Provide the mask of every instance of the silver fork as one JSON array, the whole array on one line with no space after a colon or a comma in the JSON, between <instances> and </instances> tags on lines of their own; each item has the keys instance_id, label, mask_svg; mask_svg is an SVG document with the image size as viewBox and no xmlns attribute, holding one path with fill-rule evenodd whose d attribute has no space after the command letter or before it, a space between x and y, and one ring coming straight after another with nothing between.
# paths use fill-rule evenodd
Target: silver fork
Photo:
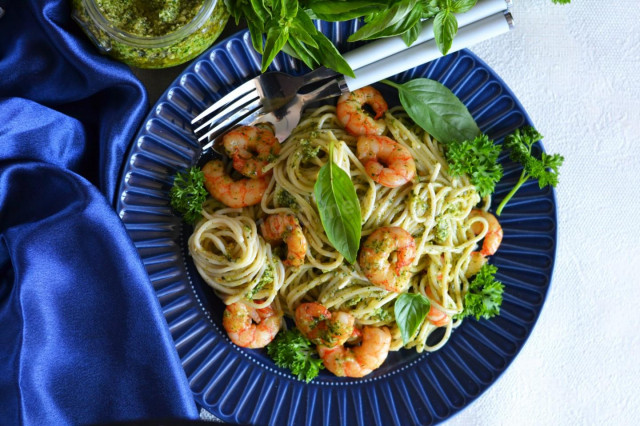
<instances>
[{"instance_id":1,"label":"silver fork","mask_svg":"<svg viewBox=\"0 0 640 426\"><path fill-rule=\"evenodd\" d=\"M262 104L259 98L247 103L243 98L234 102L222 112L217 113L209 120L198 128L198 141L204 144L203 152L211 148L220 153L224 153L220 146L220 136L238 125L251 125L261 123L270 123L273 127L277 138L281 141L287 138L300 120L302 110L310 103L352 91L388 77L410 69L441 56L435 41L431 40L412 47L355 70L356 79L337 74L327 83L308 93L294 95L290 101L272 112ZM450 49L451 53L509 31L513 26L512 14L500 12L459 29L458 33Z\"/></svg>"},{"instance_id":2,"label":"silver fork","mask_svg":"<svg viewBox=\"0 0 640 426\"><path fill-rule=\"evenodd\" d=\"M201 135L215 121L230 117L243 110L261 110L267 112L275 110L289 103L303 86L330 78L336 77L338 73L326 67L322 67L303 75L294 76L281 72L269 72L258 76L237 87L205 110L192 120L191 124L197 137L202 141Z\"/></svg>"},{"instance_id":3,"label":"silver fork","mask_svg":"<svg viewBox=\"0 0 640 426\"><path fill-rule=\"evenodd\" d=\"M222 145L222 136L234 127L242 125L250 126L260 124L267 124L271 126L277 139L282 142L289 136L300 121L302 113L309 104L322 100L338 96L349 91L343 76L338 76L314 90L303 94L297 93L290 102L273 111L267 112L263 107L251 112L247 111L237 113L212 128L198 140L202 141L208 138L209 142L202 147L202 153L212 148L217 152L224 152Z\"/></svg>"}]
</instances>

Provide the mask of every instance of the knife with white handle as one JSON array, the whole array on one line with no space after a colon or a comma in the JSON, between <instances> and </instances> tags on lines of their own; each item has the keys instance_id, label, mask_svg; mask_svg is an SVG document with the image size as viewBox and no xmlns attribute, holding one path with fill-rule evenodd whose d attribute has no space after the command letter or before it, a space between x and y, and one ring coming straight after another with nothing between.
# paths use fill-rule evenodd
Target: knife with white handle
<instances>
[{"instance_id":1,"label":"knife with white handle","mask_svg":"<svg viewBox=\"0 0 640 426\"><path fill-rule=\"evenodd\" d=\"M343 78L350 92L436 59L443 56L437 46L436 42L432 39L406 49L400 52L355 70L355 78L346 76ZM449 54L505 33L515 26L510 12L504 13L500 12L493 15L460 28L452 43Z\"/></svg>"},{"instance_id":2,"label":"knife with white handle","mask_svg":"<svg viewBox=\"0 0 640 426\"><path fill-rule=\"evenodd\" d=\"M411 46L407 46L403 39L399 36L390 37L377 40L344 54L343 56L352 69L355 70L376 62L389 56L391 52L398 53L423 43L434 39L434 35L433 18L424 24L417 39ZM467 12L455 15L457 19L459 30L468 25L498 13L506 11L511 4L511 0L478 0L475 6Z\"/></svg>"}]
</instances>

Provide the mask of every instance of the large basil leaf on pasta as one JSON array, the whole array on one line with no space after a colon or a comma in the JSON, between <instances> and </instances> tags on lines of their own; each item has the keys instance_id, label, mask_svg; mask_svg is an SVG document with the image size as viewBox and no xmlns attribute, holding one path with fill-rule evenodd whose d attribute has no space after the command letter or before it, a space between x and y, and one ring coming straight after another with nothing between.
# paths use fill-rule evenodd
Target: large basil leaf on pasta
<instances>
[{"instance_id":1,"label":"large basil leaf on pasta","mask_svg":"<svg viewBox=\"0 0 640 426\"><path fill-rule=\"evenodd\" d=\"M445 143L456 141L463 141L473 139L481 133L471 114L466 107L447 87L436 81L424 78L416 78L404 84L399 84L385 80L384 82L398 89L400 101L411 118L421 127L440 142Z\"/></svg>"},{"instance_id":2,"label":"large basil leaf on pasta","mask_svg":"<svg viewBox=\"0 0 640 426\"><path fill-rule=\"evenodd\" d=\"M394 311L396 322L400 328L403 344L408 343L424 320L430 309L430 302L426 297L420 294L402 293L396 300L394 307Z\"/></svg>"},{"instance_id":3,"label":"large basil leaf on pasta","mask_svg":"<svg viewBox=\"0 0 640 426\"><path fill-rule=\"evenodd\" d=\"M320 169L317 180L314 186L314 191L317 205L323 227L331 244L351 263L355 262L361 238L361 213L359 201L352 181L349 175L332 161L332 145L330 149L329 161Z\"/></svg>"}]
</instances>

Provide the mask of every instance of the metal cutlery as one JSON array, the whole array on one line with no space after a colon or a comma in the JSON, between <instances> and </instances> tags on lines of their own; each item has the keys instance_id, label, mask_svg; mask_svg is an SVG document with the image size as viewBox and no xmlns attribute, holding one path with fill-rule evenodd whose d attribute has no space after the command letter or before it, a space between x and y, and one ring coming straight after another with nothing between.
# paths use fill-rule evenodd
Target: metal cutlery
<instances>
[{"instance_id":1,"label":"metal cutlery","mask_svg":"<svg viewBox=\"0 0 640 426\"><path fill-rule=\"evenodd\" d=\"M262 85L265 80L257 78L241 86L242 90L235 90L223 98L206 111L215 110L214 115L202 113L194 121L205 115L208 119L197 127L196 132L199 141L204 144L203 153L211 148L220 153L224 152L220 145L220 136L235 126L266 123L271 125L278 139L282 141L288 137L300 120L303 109L311 103L339 95L346 92L355 90L437 58L441 56L434 40L430 40L397 53L355 70L356 78L344 77L322 67L311 79L315 82L330 79L317 89L305 94L295 93L287 103L274 103L266 97L260 97L262 93L266 93L264 87L260 93L256 87L256 80ZM449 52L456 51L506 32L513 27L513 20L510 13L501 12L460 28ZM280 93L291 93L291 90L278 87L270 90ZM298 87L299 91L305 85Z\"/></svg>"}]
</instances>

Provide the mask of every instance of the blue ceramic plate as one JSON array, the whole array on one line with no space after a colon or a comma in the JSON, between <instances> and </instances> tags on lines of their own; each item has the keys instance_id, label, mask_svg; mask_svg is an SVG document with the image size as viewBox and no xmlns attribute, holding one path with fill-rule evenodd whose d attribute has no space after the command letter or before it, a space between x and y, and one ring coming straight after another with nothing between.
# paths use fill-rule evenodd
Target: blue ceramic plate
<instances>
[{"instance_id":1,"label":"blue ceramic plate","mask_svg":"<svg viewBox=\"0 0 640 426\"><path fill-rule=\"evenodd\" d=\"M364 379L337 378L325 371L310 384L305 384L274 364L263 350L247 350L231 344L221 326L223 306L197 274L185 248L191 229L170 211L168 194L174 174L196 163L200 150L188 123L199 112L236 86L259 73L260 57L253 51L247 32L241 32L215 46L185 70L168 89L152 110L135 140L123 171L117 209L139 251L161 304L196 401L216 416L228 422L262 424L354 425L359 424L427 424L439 422L462 409L488 388L507 367L522 347L537 319L549 287L555 256L556 226L556 205L552 189L539 190L535 182L524 185L500 218L505 238L498 253L491 259L499 268L498 278L506 285L500 316L489 321L466 320L452 335L445 347L429 355L407 350L391 353L383 366ZM482 131L498 141L518 127L531 123L525 111L512 93L493 71L470 51L461 51L397 76L399 82L422 76L437 80L449 87L466 104ZM345 40L355 29L355 22L323 25L322 31L343 50L347 50ZM498 203L518 179L520 168L503 157L505 177L498 186L494 202ZM297 61L280 53L271 68L297 74L304 71Z\"/></svg>"}]
</instances>

